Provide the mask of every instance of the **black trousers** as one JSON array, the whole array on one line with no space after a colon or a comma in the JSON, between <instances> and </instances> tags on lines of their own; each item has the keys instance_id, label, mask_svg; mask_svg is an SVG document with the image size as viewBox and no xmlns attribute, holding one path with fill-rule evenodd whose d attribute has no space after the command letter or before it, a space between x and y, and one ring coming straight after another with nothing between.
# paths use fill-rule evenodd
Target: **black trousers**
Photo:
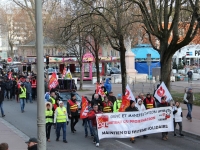
<instances>
[{"instance_id":1,"label":"black trousers","mask_svg":"<svg viewBox=\"0 0 200 150\"><path fill-rule=\"evenodd\" d=\"M78 121L79 117L80 116L71 116L71 131L74 131L74 128Z\"/></svg>"},{"instance_id":2,"label":"black trousers","mask_svg":"<svg viewBox=\"0 0 200 150\"><path fill-rule=\"evenodd\" d=\"M50 136L52 123L46 123L46 136L47 140L50 139Z\"/></svg>"},{"instance_id":3,"label":"black trousers","mask_svg":"<svg viewBox=\"0 0 200 150\"><path fill-rule=\"evenodd\" d=\"M37 92L36 94L37 90L36 88L32 88L32 99L35 100L36 100L36 96Z\"/></svg>"},{"instance_id":4,"label":"black trousers","mask_svg":"<svg viewBox=\"0 0 200 150\"><path fill-rule=\"evenodd\" d=\"M174 134L176 134L176 126L178 123L179 127L179 134L183 133L182 132L182 122L174 122Z\"/></svg>"}]
</instances>

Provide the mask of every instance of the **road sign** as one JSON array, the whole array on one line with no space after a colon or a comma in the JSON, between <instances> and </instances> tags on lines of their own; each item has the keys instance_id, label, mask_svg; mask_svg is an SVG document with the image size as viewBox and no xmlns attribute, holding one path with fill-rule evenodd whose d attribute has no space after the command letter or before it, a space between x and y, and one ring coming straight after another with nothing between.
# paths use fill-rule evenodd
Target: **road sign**
<instances>
[{"instance_id":1,"label":"road sign","mask_svg":"<svg viewBox=\"0 0 200 150\"><path fill-rule=\"evenodd\" d=\"M10 57L7 58L7 63L11 63L12 62L12 58Z\"/></svg>"}]
</instances>

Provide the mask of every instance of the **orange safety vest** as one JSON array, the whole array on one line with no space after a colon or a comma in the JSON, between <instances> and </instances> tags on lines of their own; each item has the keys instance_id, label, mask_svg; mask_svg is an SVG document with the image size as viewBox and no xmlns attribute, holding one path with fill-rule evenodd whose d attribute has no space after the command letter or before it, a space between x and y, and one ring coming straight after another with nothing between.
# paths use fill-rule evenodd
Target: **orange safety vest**
<instances>
[{"instance_id":1,"label":"orange safety vest","mask_svg":"<svg viewBox=\"0 0 200 150\"><path fill-rule=\"evenodd\" d=\"M150 109L154 108L154 100L151 96L151 100L149 101L146 97L146 109Z\"/></svg>"},{"instance_id":2,"label":"orange safety vest","mask_svg":"<svg viewBox=\"0 0 200 150\"><path fill-rule=\"evenodd\" d=\"M103 112L108 113L108 112L112 112L111 105L112 107L112 103L109 101L107 102L103 102Z\"/></svg>"},{"instance_id":3,"label":"orange safety vest","mask_svg":"<svg viewBox=\"0 0 200 150\"><path fill-rule=\"evenodd\" d=\"M31 86L32 88L36 88L36 80L32 80L31 83L32 83Z\"/></svg>"},{"instance_id":4,"label":"orange safety vest","mask_svg":"<svg viewBox=\"0 0 200 150\"><path fill-rule=\"evenodd\" d=\"M76 112L78 110L78 106L77 103L71 100L68 101L68 102L70 106L70 111L72 112Z\"/></svg>"}]
</instances>

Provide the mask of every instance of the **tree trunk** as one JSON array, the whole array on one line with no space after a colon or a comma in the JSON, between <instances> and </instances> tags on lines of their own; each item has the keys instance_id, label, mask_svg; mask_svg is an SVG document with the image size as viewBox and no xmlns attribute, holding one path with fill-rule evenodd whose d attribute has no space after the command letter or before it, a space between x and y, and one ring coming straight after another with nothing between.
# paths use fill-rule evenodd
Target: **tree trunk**
<instances>
[{"instance_id":1,"label":"tree trunk","mask_svg":"<svg viewBox=\"0 0 200 150\"><path fill-rule=\"evenodd\" d=\"M122 85L122 92L124 96L125 94L126 89L127 81L126 66L125 57L126 50L124 46L124 45L123 41L121 44L120 42L120 56L121 70Z\"/></svg>"},{"instance_id":2,"label":"tree trunk","mask_svg":"<svg viewBox=\"0 0 200 150\"><path fill-rule=\"evenodd\" d=\"M96 70L97 78L97 82L100 83L100 75L99 64L99 60L98 55L94 56L96 57L95 60Z\"/></svg>"},{"instance_id":3,"label":"tree trunk","mask_svg":"<svg viewBox=\"0 0 200 150\"><path fill-rule=\"evenodd\" d=\"M162 83L162 81L167 85L165 86L169 89L167 90L170 90L170 83L171 71L172 67L171 65L172 57L170 54L170 57L163 56L161 59L160 64L161 62L161 70L160 74L161 72L161 76L160 79Z\"/></svg>"},{"instance_id":4,"label":"tree trunk","mask_svg":"<svg viewBox=\"0 0 200 150\"><path fill-rule=\"evenodd\" d=\"M82 73L82 63L83 62L79 63L80 69L80 84L79 89L80 91L83 90L83 77L81 71Z\"/></svg>"}]
</instances>

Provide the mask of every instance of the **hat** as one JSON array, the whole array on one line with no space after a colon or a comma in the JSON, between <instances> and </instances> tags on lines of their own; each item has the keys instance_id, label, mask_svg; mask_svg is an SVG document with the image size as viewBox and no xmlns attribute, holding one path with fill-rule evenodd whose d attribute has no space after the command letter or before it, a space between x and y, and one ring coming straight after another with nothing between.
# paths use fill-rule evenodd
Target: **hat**
<instances>
[{"instance_id":1,"label":"hat","mask_svg":"<svg viewBox=\"0 0 200 150\"><path fill-rule=\"evenodd\" d=\"M29 141L25 142L26 143L35 142L33 143L38 143L37 139L35 138L30 138Z\"/></svg>"},{"instance_id":2,"label":"hat","mask_svg":"<svg viewBox=\"0 0 200 150\"><path fill-rule=\"evenodd\" d=\"M59 104L63 103L63 101L59 101Z\"/></svg>"},{"instance_id":3,"label":"hat","mask_svg":"<svg viewBox=\"0 0 200 150\"><path fill-rule=\"evenodd\" d=\"M139 98L137 100L138 102L143 100Z\"/></svg>"},{"instance_id":4,"label":"hat","mask_svg":"<svg viewBox=\"0 0 200 150\"><path fill-rule=\"evenodd\" d=\"M71 97L74 97L76 95L73 93L71 93Z\"/></svg>"},{"instance_id":5,"label":"hat","mask_svg":"<svg viewBox=\"0 0 200 150\"><path fill-rule=\"evenodd\" d=\"M130 105L132 105L132 103L136 102L134 100L130 100Z\"/></svg>"},{"instance_id":6,"label":"hat","mask_svg":"<svg viewBox=\"0 0 200 150\"><path fill-rule=\"evenodd\" d=\"M122 97L122 95L120 94L118 94L118 97Z\"/></svg>"},{"instance_id":7,"label":"hat","mask_svg":"<svg viewBox=\"0 0 200 150\"><path fill-rule=\"evenodd\" d=\"M149 91L147 94L147 95L151 95Z\"/></svg>"},{"instance_id":8,"label":"hat","mask_svg":"<svg viewBox=\"0 0 200 150\"><path fill-rule=\"evenodd\" d=\"M188 88L188 92L190 90L192 90L192 88Z\"/></svg>"}]
</instances>

